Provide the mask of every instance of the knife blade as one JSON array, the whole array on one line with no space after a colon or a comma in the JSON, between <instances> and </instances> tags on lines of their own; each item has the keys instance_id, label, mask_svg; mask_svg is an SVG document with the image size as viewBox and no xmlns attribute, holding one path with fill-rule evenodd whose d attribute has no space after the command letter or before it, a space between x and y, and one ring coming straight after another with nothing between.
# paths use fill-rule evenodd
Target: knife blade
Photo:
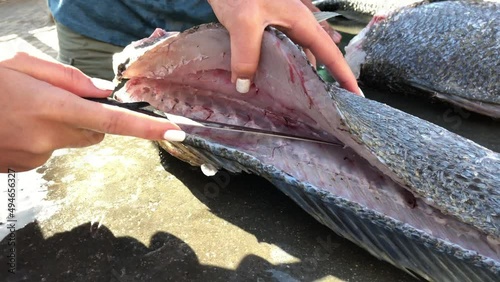
<instances>
[{"instance_id":1,"label":"knife blade","mask_svg":"<svg viewBox=\"0 0 500 282\"><path fill-rule=\"evenodd\" d=\"M206 120L201 120L170 114L159 110L152 106L147 102L122 102L112 98L99 98L85 97L86 100L123 108L155 117L158 117L166 119L182 127L183 126L199 127L213 130L217 130L229 132L243 133L247 133L265 136L282 138L315 143L326 145L340 146L344 146L342 143L328 140L324 140L281 132L229 124Z\"/></svg>"}]
</instances>

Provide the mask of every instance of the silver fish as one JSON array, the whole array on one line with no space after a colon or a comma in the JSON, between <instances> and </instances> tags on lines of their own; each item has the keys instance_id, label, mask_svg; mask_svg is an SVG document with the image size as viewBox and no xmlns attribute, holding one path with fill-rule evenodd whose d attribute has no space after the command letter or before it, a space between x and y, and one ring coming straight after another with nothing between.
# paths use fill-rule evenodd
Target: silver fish
<instances>
[{"instance_id":1,"label":"silver fish","mask_svg":"<svg viewBox=\"0 0 500 282\"><path fill-rule=\"evenodd\" d=\"M435 3L428 3L399 9L388 14L386 18L380 17L374 18L363 31L353 38L346 48L346 59L354 72L363 83L375 87L413 94L424 94L478 113L500 119L500 4L491 2L465 1L444 1Z\"/></svg>"},{"instance_id":2,"label":"silver fish","mask_svg":"<svg viewBox=\"0 0 500 282\"><path fill-rule=\"evenodd\" d=\"M249 93L239 94L230 80L230 42L228 33L220 24L208 24L196 27L179 34L171 34L158 30L149 38L133 43L115 56L116 78L124 86L116 92L116 97L124 102L145 101L164 112L185 117L308 137L344 146L322 144L239 132L220 132L201 127L181 127L189 134L185 142L160 142L161 146L175 157L203 169L209 176L222 169L235 173L252 173L266 178L317 220L376 256L412 274L436 281L494 281L500 274L500 155L477 144L435 125L380 103L360 97L321 80L300 49L282 33L268 27L263 37L260 63Z\"/></svg>"}]
</instances>

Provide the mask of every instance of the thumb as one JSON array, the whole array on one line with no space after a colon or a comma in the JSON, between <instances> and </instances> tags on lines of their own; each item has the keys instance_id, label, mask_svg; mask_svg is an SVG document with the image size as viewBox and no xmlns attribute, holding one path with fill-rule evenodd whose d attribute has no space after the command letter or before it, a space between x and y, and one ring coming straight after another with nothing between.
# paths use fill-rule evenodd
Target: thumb
<instances>
[{"instance_id":1,"label":"thumb","mask_svg":"<svg viewBox=\"0 0 500 282\"><path fill-rule=\"evenodd\" d=\"M10 58L1 62L0 65L19 72L24 73L34 78L48 83L82 97L104 97L109 96L114 87L111 82L107 81L92 79L74 67L62 64L57 62L49 61L21 52L19 52Z\"/></svg>"},{"instance_id":2,"label":"thumb","mask_svg":"<svg viewBox=\"0 0 500 282\"><path fill-rule=\"evenodd\" d=\"M249 90L259 63L262 39L264 28L256 28L253 22L239 22L238 25L234 25L236 28L229 29L231 45L231 69L232 73L231 77L231 81L236 84L236 90L241 93L247 93Z\"/></svg>"}]
</instances>

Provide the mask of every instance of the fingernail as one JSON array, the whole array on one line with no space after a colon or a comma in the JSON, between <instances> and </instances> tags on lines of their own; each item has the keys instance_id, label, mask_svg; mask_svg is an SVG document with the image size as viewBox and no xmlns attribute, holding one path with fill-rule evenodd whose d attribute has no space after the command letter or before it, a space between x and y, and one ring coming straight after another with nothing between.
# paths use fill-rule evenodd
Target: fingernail
<instances>
[{"instance_id":1,"label":"fingernail","mask_svg":"<svg viewBox=\"0 0 500 282\"><path fill-rule=\"evenodd\" d=\"M184 131L178 130L169 130L167 131L166 131L163 137L165 140L173 142L180 142L184 141L186 137L186 133Z\"/></svg>"},{"instance_id":2,"label":"fingernail","mask_svg":"<svg viewBox=\"0 0 500 282\"><path fill-rule=\"evenodd\" d=\"M358 87L360 95L363 97L365 97L364 93L362 92L361 88Z\"/></svg>"},{"instance_id":3,"label":"fingernail","mask_svg":"<svg viewBox=\"0 0 500 282\"><path fill-rule=\"evenodd\" d=\"M101 90L114 90L115 88L115 86L113 82L106 80L98 78L91 78L91 80L95 87Z\"/></svg>"},{"instance_id":4,"label":"fingernail","mask_svg":"<svg viewBox=\"0 0 500 282\"><path fill-rule=\"evenodd\" d=\"M236 90L240 93L248 93L250 88L250 80L248 79L242 79L238 78L236 81Z\"/></svg>"}]
</instances>

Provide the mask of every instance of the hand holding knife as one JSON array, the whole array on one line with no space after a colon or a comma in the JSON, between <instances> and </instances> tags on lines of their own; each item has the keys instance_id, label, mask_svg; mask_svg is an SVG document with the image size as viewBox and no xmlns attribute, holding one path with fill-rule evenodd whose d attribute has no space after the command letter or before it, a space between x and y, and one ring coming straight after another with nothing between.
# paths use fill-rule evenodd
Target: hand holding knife
<instances>
[{"instance_id":1,"label":"hand holding knife","mask_svg":"<svg viewBox=\"0 0 500 282\"><path fill-rule=\"evenodd\" d=\"M201 127L214 130L219 130L228 132L235 132L248 133L272 137L276 137L309 142L327 145L344 146L340 143L323 140L291 134L267 130L235 125L216 122L212 121L193 119L166 113L159 110L150 105L148 102L121 102L112 98L89 98L88 96L87 100L123 108L155 117L164 118L180 126L184 126Z\"/></svg>"}]
</instances>

